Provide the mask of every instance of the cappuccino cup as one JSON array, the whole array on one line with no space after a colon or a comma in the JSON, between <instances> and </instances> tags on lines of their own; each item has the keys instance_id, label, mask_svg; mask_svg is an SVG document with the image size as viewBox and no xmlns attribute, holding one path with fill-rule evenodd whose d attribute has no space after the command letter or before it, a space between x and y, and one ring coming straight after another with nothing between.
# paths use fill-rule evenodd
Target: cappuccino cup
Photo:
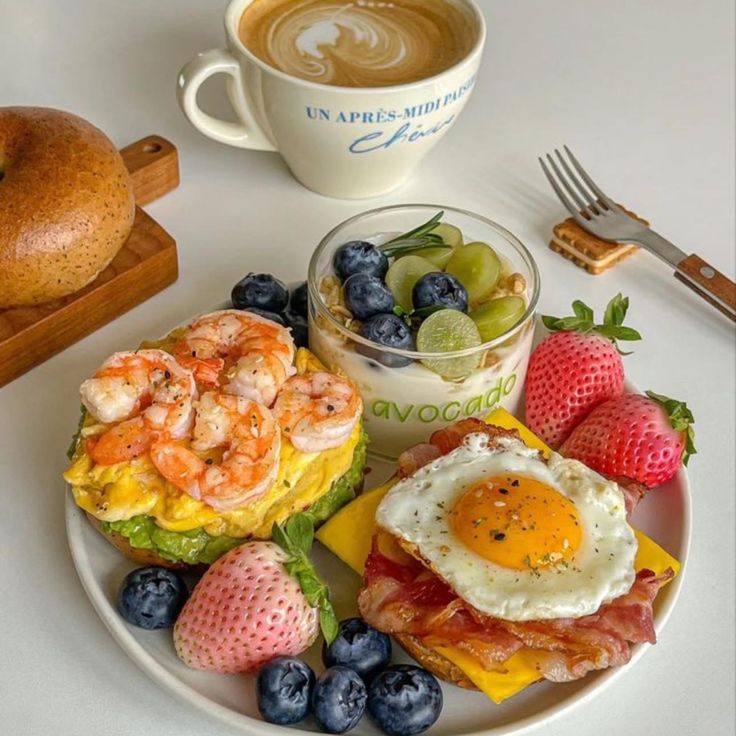
<instances>
[{"instance_id":1,"label":"cappuccino cup","mask_svg":"<svg viewBox=\"0 0 736 736\"><path fill-rule=\"evenodd\" d=\"M242 148L279 152L298 181L319 194L342 198L367 198L387 193L404 183L421 160L448 132L467 102L475 84L486 36L484 17L473 0L232 0L225 13L226 47L203 52L183 67L178 77L177 94L183 113L199 131L217 141ZM226 74L226 89L238 122L220 120L199 108L196 92L204 81L215 74Z\"/></svg>"}]
</instances>

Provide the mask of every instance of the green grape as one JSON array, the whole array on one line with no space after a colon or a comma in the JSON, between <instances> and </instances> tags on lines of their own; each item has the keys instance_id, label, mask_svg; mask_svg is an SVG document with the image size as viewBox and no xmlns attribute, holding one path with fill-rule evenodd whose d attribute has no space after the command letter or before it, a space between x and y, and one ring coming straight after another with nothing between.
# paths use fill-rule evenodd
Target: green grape
<instances>
[{"instance_id":1,"label":"green grape","mask_svg":"<svg viewBox=\"0 0 736 736\"><path fill-rule=\"evenodd\" d=\"M412 296L413 287L420 278L428 273L439 270L434 264L423 257L415 255L407 255L396 260L391 266L386 274L385 281L393 295L398 305L408 312L413 309Z\"/></svg>"},{"instance_id":2,"label":"green grape","mask_svg":"<svg viewBox=\"0 0 736 736\"><path fill-rule=\"evenodd\" d=\"M478 327L483 342L488 342L504 334L517 324L526 311L526 304L523 298L516 296L506 296L489 301L475 310L471 311L469 315Z\"/></svg>"},{"instance_id":3,"label":"green grape","mask_svg":"<svg viewBox=\"0 0 736 736\"><path fill-rule=\"evenodd\" d=\"M464 241L462 231L455 226L444 223L439 223L431 232L441 237L444 243L454 248L462 246Z\"/></svg>"},{"instance_id":4,"label":"green grape","mask_svg":"<svg viewBox=\"0 0 736 736\"><path fill-rule=\"evenodd\" d=\"M488 297L497 284L501 270L501 263L495 251L485 243L475 242L458 249L453 254L445 269L449 273L457 277L467 290L471 304L479 302Z\"/></svg>"},{"instance_id":5,"label":"green grape","mask_svg":"<svg viewBox=\"0 0 736 736\"><path fill-rule=\"evenodd\" d=\"M482 342L477 326L469 316L456 310L442 309L432 314L423 321L415 338L418 352L437 353L452 352L480 346ZM452 358L428 358L421 361L425 366L447 380L458 381L465 378L480 365L482 351L467 356Z\"/></svg>"},{"instance_id":6,"label":"green grape","mask_svg":"<svg viewBox=\"0 0 736 736\"><path fill-rule=\"evenodd\" d=\"M441 223L434 228L431 232L441 237L444 243L451 248L443 248L439 247L422 249L421 255L432 263L438 268L443 270L456 250L463 245L463 239L462 232L456 227L452 225Z\"/></svg>"}]
</instances>

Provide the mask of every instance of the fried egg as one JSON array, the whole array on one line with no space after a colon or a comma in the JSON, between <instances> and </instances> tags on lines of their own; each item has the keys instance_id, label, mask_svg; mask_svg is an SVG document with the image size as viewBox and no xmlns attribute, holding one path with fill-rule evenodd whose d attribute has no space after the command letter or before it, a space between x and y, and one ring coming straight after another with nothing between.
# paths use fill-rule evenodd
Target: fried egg
<instances>
[{"instance_id":1,"label":"fried egg","mask_svg":"<svg viewBox=\"0 0 736 736\"><path fill-rule=\"evenodd\" d=\"M594 613L604 603L627 593L635 580L636 537L626 518L624 497L617 486L580 463L553 453L546 463L539 453L513 438L496 439L490 447L487 435L471 434L462 446L397 483L378 505L376 523L399 539L403 546L441 577L462 599L484 614L510 621L579 617Z\"/></svg>"}]
</instances>

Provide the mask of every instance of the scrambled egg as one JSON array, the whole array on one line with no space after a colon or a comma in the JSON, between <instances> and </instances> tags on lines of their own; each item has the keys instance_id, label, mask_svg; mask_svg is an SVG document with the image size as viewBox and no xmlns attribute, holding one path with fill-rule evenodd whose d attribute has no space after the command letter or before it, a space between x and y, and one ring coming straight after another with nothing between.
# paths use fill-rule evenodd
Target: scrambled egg
<instances>
[{"instance_id":1,"label":"scrambled egg","mask_svg":"<svg viewBox=\"0 0 736 736\"><path fill-rule=\"evenodd\" d=\"M361 440L362 429L358 423L345 445L324 452L307 454L297 451L285 437L282 442L278 477L273 485L263 497L243 508L220 512L180 491L159 474L147 454L130 461L109 466L96 465L84 450L83 443L78 443L72 463L63 476L71 486L76 504L101 521L109 522L126 520L139 515L151 516L158 526L168 531L181 532L202 528L212 536L269 538L274 521L280 523L313 505L351 468L354 452ZM299 374L325 370L313 354L301 348L296 355L296 367ZM96 424L88 415L81 436L89 436L104 431L105 425ZM173 340L171 336L162 341L145 345L166 349ZM217 452L202 455L219 460Z\"/></svg>"}]
</instances>

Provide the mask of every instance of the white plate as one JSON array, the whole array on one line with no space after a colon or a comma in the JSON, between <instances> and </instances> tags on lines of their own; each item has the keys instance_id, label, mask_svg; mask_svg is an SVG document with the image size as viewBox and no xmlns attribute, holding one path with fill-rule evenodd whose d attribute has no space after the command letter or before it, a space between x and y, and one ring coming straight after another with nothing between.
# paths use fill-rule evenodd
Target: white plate
<instances>
[{"instance_id":1,"label":"white plate","mask_svg":"<svg viewBox=\"0 0 736 736\"><path fill-rule=\"evenodd\" d=\"M187 667L176 657L169 630L149 632L130 626L118 615L115 605L117 590L121 580L135 565L122 557L88 522L83 512L74 504L71 493L67 491L66 522L69 545L82 584L97 613L124 651L156 682L213 717L245 733L267 736L277 736L284 729L261 721L256 706L253 675L220 675L196 671ZM545 722L586 701L622 675L642 657L649 645L641 644L634 646L631 663L597 673L568 684L538 683L500 705L495 705L481 694L442 684L445 703L441 718L429 732L435 736L455 736L477 734L516 734ZM686 473L682 468L669 483L649 493L637 508L632 523L650 536L683 563L683 571L658 594L654 607L656 631L661 631L675 605L682 583L691 535L690 492ZM342 618L356 614L355 602L360 578L318 543L314 551L315 564L330 586L338 616ZM392 473L390 465L370 459L369 464L374 470L366 479L369 486L376 485ZM318 673L322 670L319 645L315 645L304 657ZM365 717L352 733L356 736L380 733ZM306 721L303 730L291 729L291 733L309 733L317 730L314 723ZM397 648L396 660L412 661Z\"/></svg>"}]
</instances>

